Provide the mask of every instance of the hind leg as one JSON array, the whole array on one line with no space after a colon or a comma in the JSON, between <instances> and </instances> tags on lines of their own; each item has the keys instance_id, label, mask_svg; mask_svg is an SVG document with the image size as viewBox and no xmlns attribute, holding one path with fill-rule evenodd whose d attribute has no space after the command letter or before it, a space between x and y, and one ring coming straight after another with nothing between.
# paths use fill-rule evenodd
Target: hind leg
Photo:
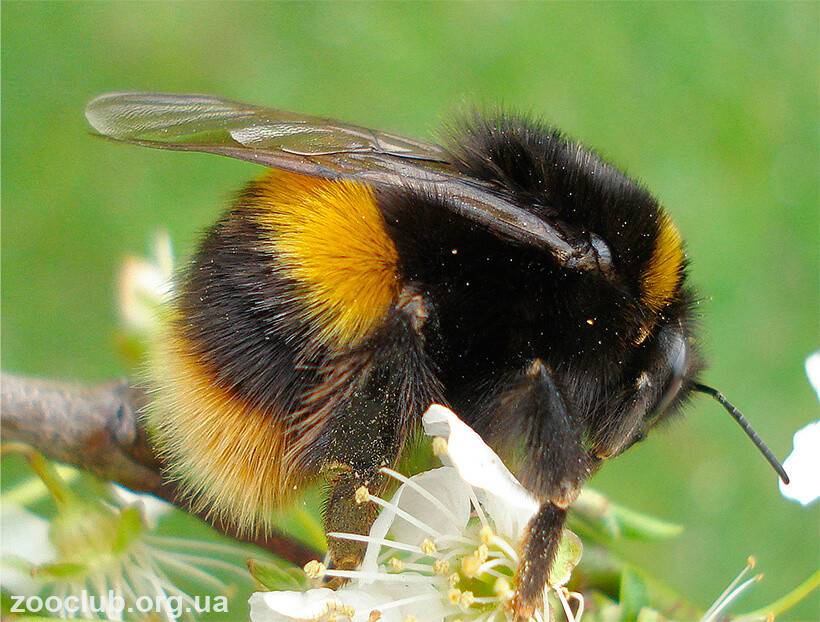
<instances>
[{"instance_id":1,"label":"hind leg","mask_svg":"<svg viewBox=\"0 0 820 622\"><path fill-rule=\"evenodd\" d=\"M324 515L325 533L338 532L367 535L378 514L379 508L374 503L364 502L356 493L361 487L365 487L370 494L378 495L382 492L384 477L376 471L369 474L356 473L351 470L345 470L333 476L330 482L330 489ZM328 549L331 566L340 569L355 569L360 564L366 549L366 543L331 537L328 540Z\"/></svg>"},{"instance_id":2,"label":"hind leg","mask_svg":"<svg viewBox=\"0 0 820 622\"><path fill-rule=\"evenodd\" d=\"M406 288L383 329L368 346L369 357L366 369L358 379L359 385L345 405L334 413L329 426L325 467L330 489L324 516L326 533L342 532L366 535L378 513L378 506L357 497L356 493L363 485L371 494L383 496L388 479L378 471L383 467L394 464L416 419L427 406L438 397L435 390L437 384L425 354L423 329L431 311L421 297ZM366 544L329 537L328 543L331 562L335 567L348 569L356 567L363 557Z\"/></svg>"}]
</instances>

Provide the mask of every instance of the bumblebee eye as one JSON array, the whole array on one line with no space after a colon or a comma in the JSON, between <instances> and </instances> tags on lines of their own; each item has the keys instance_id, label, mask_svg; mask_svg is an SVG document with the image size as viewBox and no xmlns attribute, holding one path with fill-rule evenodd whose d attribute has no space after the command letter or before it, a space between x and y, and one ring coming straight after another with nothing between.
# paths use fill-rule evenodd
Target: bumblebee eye
<instances>
[{"instance_id":1,"label":"bumblebee eye","mask_svg":"<svg viewBox=\"0 0 820 622\"><path fill-rule=\"evenodd\" d=\"M628 442L620 449L619 453L622 453L639 443L646 439L646 433L644 429L640 429L640 430L636 432Z\"/></svg>"},{"instance_id":2,"label":"bumblebee eye","mask_svg":"<svg viewBox=\"0 0 820 622\"><path fill-rule=\"evenodd\" d=\"M653 409L653 413L656 417L662 415L669 406L680 391L687 366L688 353L684 336L679 332L674 332L671 337L666 360L670 373L667 381L660 398Z\"/></svg>"}]
</instances>

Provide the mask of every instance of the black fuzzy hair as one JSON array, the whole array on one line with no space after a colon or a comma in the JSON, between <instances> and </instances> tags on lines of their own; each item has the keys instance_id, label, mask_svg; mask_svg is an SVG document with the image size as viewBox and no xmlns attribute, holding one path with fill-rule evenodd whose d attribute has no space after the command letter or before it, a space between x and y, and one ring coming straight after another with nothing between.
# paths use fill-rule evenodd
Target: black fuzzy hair
<instances>
[{"instance_id":1,"label":"black fuzzy hair","mask_svg":"<svg viewBox=\"0 0 820 622\"><path fill-rule=\"evenodd\" d=\"M557 220L570 227L595 232L608 243L619 270L630 283L635 283L651 257L661 220L662 210L657 200L636 180L629 177L594 151L567 137L555 128L522 115L498 112L488 115L475 113L462 117L450 132L449 149L460 172L493 184L522 208L551 221Z\"/></svg>"}]
</instances>

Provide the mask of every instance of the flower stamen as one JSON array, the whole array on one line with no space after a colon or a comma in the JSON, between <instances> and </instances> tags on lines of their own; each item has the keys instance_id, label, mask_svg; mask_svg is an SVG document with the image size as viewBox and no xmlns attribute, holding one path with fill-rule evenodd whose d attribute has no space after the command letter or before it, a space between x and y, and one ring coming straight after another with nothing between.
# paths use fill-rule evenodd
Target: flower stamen
<instances>
[{"instance_id":1,"label":"flower stamen","mask_svg":"<svg viewBox=\"0 0 820 622\"><path fill-rule=\"evenodd\" d=\"M387 467L383 467L379 471L406 485L413 490L417 492L430 502L439 510L455 525L460 525L460 522L450 509L445 506L442 502L426 489L411 479Z\"/></svg>"},{"instance_id":2,"label":"flower stamen","mask_svg":"<svg viewBox=\"0 0 820 622\"><path fill-rule=\"evenodd\" d=\"M402 509L395 504L384 500L379 497L373 495L369 495L369 500L375 503L383 508L388 509L395 514L426 533L427 533L435 538L442 536L439 532L416 517Z\"/></svg>"},{"instance_id":3,"label":"flower stamen","mask_svg":"<svg viewBox=\"0 0 820 622\"><path fill-rule=\"evenodd\" d=\"M717 619L720 613L734 600L751 585L763 578L760 574L741 583L743 579L756 565L756 559L752 556L748 556L746 565L730 584L720 595L702 617L701 622L711 622Z\"/></svg>"},{"instance_id":4,"label":"flower stamen","mask_svg":"<svg viewBox=\"0 0 820 622\"><path fill-rule=\"evenodd\" d=\"M338 539L363 542L417 554L422 555L424 554L421 548L417 546L396 541L380 538L374 538L366 535L341 532L329 532L326 536Z\"/></svg>"},{"instance_id":5,"label":"flower stamen","mask_svg":"<svg viewBox=\"0 0 820 622\"><path fill-rule=\"evenodd\" d=\"M368 488L363 485L356 489L354 496L355 502L358 505L362 505L370 500L370 494Z\"/></svg>"},{"instance_id":6,"label":"flower stamen","mask_svg":"<svg viewBox=\"0 0 820 622\"><path fill-rule=\"evenodd\" d=\"M437 437L432 438L432 450L435 456L439 457L446 456L448 452L448 443L446 439L442 437Z\"/></svg>"},{"instance_id":7,"label":"flower stamen","mask_svg":"<svg viewBox=\"0 0 820 622\"><path fill-rule=\"evenodd\" d=\"M435 542L434 542L428 538L423 541L421 545L421 551L426 555L431 556L435 555L438 551Z\"/></svg>"},{"instance_id":8,"label":"flower stamen","mask_svg":"<svg viewBox=\"0 0 820 622\"><path fill-rule=\"evenodd\" d=\"M327 567L322 563L317 560L310 560L303 568L304 572L309 579L317 579L323 577L327 571Z\"/></svg>"}]
</instances>

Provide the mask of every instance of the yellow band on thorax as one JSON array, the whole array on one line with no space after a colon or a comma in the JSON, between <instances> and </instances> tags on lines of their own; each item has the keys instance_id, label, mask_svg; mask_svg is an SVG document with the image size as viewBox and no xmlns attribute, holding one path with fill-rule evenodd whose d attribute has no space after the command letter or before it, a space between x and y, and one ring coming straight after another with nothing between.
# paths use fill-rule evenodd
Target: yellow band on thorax
<instances>
[{"instance_id":1,"label":"yellow band on thorax","mask_svg":"<svg viewBox=\"0 0 820 622\"><path fill-rule=\"evenodd\" d=\"M681 284L684 255L681 237L673 221L663 212L660 217L658 235L652 255L641 277L641 300L654 312L659 312L672 300L679 290Z\"/></svg>"}]
</instances>

